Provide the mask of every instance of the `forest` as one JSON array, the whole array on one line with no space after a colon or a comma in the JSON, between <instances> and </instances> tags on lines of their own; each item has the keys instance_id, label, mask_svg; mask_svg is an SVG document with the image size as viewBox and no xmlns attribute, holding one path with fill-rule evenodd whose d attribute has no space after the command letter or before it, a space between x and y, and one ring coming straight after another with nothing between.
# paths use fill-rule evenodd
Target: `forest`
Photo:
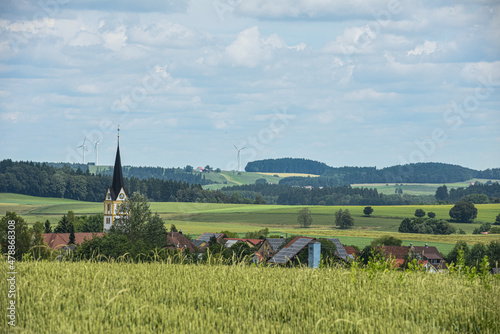
<instances>
[{"instance_id":1,"label":"forest","mask_svg":"<svg viewBox=\"0 0 500 334\"><path fill-rule=\"evenodd\" d=\"M293 177L282 179L279 184L298 186L305 186L310 185L318 187L327 187L351 184L356 183L447 183L467 181L473 178L479 178L500 179L500 168L489 169L480 171L456 165L440 163L419 163L394 166L378 169L375 167L330 167L323 163L316 161L304 159L282 158L284 159L270 159L255 161L248 163L245 169L246 171L276 173L303 173L321 175L317 178L303 177Z\"/></svg>"},{"instance_id":2,"label":"forest","mask_svg":"<svg viewBox=\"0 0 500 334\"><path fill-rule=\"evenodd\" d=\"M0 192L7 193L7 192L44 197L53 197L95 202L99 202L103 200L107 188L112 182L111 176L93 175L80 169L75 170L68 166L63 166L59 169L43 163L25 162L14 162L10 160L2 160L0 164ZM125 186L130 194L139 191L153 201L176 201L178 190L183 190L191 188L201 188L201 185L191 185L186 182L156 179L141 180L135 177L124 178Z\"/></svg>"}]
</instances>

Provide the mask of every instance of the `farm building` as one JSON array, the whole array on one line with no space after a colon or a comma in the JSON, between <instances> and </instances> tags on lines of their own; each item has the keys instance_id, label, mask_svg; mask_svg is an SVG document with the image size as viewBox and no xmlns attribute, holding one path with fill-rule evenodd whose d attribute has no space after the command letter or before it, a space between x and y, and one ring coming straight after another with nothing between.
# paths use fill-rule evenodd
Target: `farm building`
<instances>
[{"instance_id":1,"label":"farm building","mask_svg":"<svg viewBox=\"0 0 500 334\"><path fill-rule=\"evenodd\" d=\"M266 259L268 259L274 256L278 251L281 246L285 243L286 239L282 238L266 238L263 242L258 250L259 253Z\"/></svg>"},{"instance_id":2,"label":"farm building","mask_svg":"<svg viewBox=\"0 0 500 334\"><path fill-rule=\"evenodd\" d=\"M297 236L286 245L269 260L268 263L281 264L285 264L292 260L297 254L301 251L310 243L316 238L308 237Z\"/></svg>"},{"instance_id":3,"label":"farm building","mask_svg":"<svg viewBox=\"0 0 500 334\"><path fill-rule=\"evenodd\" d=\"M354 260L354 258L352 255L348 254L346 250L338 238L328 238L327 240L331 241L336 247L335 255L340 259L347 262Z\"/></svg>"}]
</instances>

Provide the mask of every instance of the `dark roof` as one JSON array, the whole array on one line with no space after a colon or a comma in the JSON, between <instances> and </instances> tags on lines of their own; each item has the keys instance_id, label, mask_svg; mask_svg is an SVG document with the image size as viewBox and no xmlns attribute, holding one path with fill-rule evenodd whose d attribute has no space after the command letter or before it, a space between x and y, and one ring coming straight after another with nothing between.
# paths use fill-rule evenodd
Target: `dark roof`
<instances>
[{"instance_id":1,"label":"dark roof","mask_svg":"<svg viewBox=\"0 0 500 334\"><path fill-rule=\"evenodd\" d=\"M439 259L443 260L442 256L435 246L427 246L429 247L421 246L413 246L414 252L420 253L424 257L428 259Z\"/></svg>"},{"instance_id":2,"label":"dark roof","mask_svg":"<svg viewBox=\"0 0 500 334\"><path fill-rule=\"evenodd\" d=\"M273 257L268 263L273 263L284 264L291 260L294 257L311 242L316 238L297 236L276 254Z\"/></svg>"},{"instance_id":3,"label":"dark roof","mask_svg":"<svg viewBox=\"0 0 500 334\"><path fill-rule=\"evenodd\" d=\"M111 193L112 200L116 200L120 192L121 188L124 188L125 192L126 192L124 185L123 178L121 162L119 146L119 143L117 149L113 173L113 178L111 187L109 188Z\"/></svg>"},{"instance_id":4,"label":"dark roof","mask_svg":"<svg viewBox=\"0 0 500 334\"><path fill-rule=\"evenodd\" d=\"M212 237L215 236L217 239L218 240L222 238L226 237L226 235L222 233L204 233L198 237L197 240L206 241L204 242L209 242Z\"/></svg>"},{"instance_id":5,"label":"dark roof","mask_svg":"<svg viewBox=\"0 0 500 334\"><path fill-rule=\"evenodd\" d=\"M278 250L283 244L286 240L287 239L281 238L267 238L266 240L268 241L271 247L274 252L277 252Z\"/></svg>"},{"instance_id":6,"label":"dark roof","mask_svg":"<svg viewBox=\"0 0 500 334\"><path fill-rule=\"evenodd\" d=\"M169 232L167 236L167 242L168 244L172 244L178 249L189 249L190 252L197 252L197 246L179 232Z\"/></svg>"},{"instance_id":7,"label":"dark roof","mask_svg":"<svg viewBox=\"0 0 500 334\"><path fill-rule=\"evenodd\" d=\"M353 256L347 253L344 247L341 243L338 238L330 238L326 240L328 240L335 244L336 248L335 255L340 258L346 261L352 260L353 258Z\"/></svg>"},{"instance_id":8,"label":"dark roof","mask_svg":"<svg viewBox=\"0 0 500 334\"><path fill-rule=\"evenodd\" d=\"M193 243L195 246L199 248L203 243L206 243L206 241L202 240L194 240Z\"/></svg>"}]
</instances>

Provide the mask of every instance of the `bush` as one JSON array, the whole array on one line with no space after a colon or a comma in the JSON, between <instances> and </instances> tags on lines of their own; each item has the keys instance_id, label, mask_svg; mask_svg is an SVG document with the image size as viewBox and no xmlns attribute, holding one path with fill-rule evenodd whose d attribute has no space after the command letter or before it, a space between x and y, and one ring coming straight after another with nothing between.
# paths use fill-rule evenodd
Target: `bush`
<instances>
[{"instance_id":1,"label":"bush","mask_svg":"<svg viewBox=\"0 0 500 334\"><path fill-rule=\"evenodd\" d=\"M423 209L416 209L415 213L413 214L417 217L420 218L424 217L426 213L425 212Z\"/></svg>"},{"instance_id":2,"label":"bush","mask_svg":"<svg viewBox=\"0 0 500 334\"><path fill-rule=\"evenodd\" d=\"M427 216L432 219L435 218L436 214L433 212L429 212L428 211Z\"/></svg>"},{"instance_id":3,"label":"bush","mask_svg":"<svg viewBox=\"0 0 500 334\"><path fill-rule=\"evenodd\" d=\"M412 220L406 217L401 223L399 227L399 232L404 233L434 234L442 235L446 235L455 233L456 231L454 227L451 224L444 220L431 219L427 219L417 218Z\"/></svg>"},{"instance_id":4,"label":"bush","mask_svg":"<svg viewBox=\"0 0 500 334\"><path fill-rule=\"evenodd\" d=\"M473 234L479 234L483 232L488 232L491 228L491 224L489 223L484 223L479 227L475 229L474 228Z\"/></svg>"}]
</instances>

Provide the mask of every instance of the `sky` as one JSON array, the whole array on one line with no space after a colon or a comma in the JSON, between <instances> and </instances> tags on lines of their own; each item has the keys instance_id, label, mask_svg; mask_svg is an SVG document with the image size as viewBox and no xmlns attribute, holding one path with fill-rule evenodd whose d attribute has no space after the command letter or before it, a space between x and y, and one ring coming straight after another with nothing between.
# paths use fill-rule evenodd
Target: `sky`
<instances>
[{"instance_id":1,"label":"sky","mask_svg":"<svg viewBox=\"0 0 500 334\"><path fill-rule=\"evenodd\" d=\"M375 166L379 168L407 163L442 162L483 170L500 167L500 7L499 1L297 0L199 0L195 1L153 0L1 0L0 12L0 159L60 162L83 162L83 141L86 147L85 162L95 162L97 141L99 165L113 165L116 150L118 124L120 129L120 150L123 165L172 167L203 166L232 170L238 169L237 148L241 150L241 167L254 160L289 157L317 160L332 166Z\"/></svg>"}]
</instances>

